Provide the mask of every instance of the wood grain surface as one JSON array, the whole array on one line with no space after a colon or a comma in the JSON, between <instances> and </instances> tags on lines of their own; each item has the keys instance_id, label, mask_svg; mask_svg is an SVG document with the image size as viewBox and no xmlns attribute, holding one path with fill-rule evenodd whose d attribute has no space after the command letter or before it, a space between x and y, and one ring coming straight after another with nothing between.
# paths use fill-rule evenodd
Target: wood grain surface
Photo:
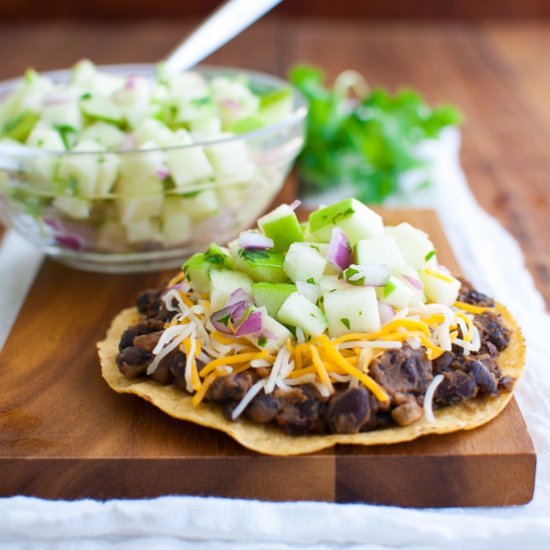
<instances>
[{"instance_id":1,"label":"wood grain surface","mask_svg":"<svg viewBox=\"0 0 550 550\"><path fill-rule=\"evenodd\" d=\"M411 443L370 448L344 446L311 455L287 458L262 456L246 450L222 433L172 419L138 397L113 393L101 377L94 343L103 338L113 315L133 302L139 291L159 284L172 274L106 275L78 272L46 260L0 356L3 392L0 407L0 495L26 494L52 498L139 498L173 493L281 500L361 501L408 506L478 506L528 503L533 494L536 457L515 399L494 422L471 432L426 437ZM385 211L385 222L392 225L406 219L431 234L441 261L456 272L458 268L433 211Z\"/></svg>"},{"instance_id":2,"label":"wood grain surface","mask_svg":"<svg viewBox=\"0 0 550 550\"><path fill-rule=\"evenodd\" d=\"M393 89L405 85L417 88L432 102L452 101L464 111L462 163L471 186L481 205L498 218L520 242L526 256L527 264L548 304L550 300L550 230L549 215L550 193L547 181L550 169L550 72L546 52L550 51L550 22L496 23L396 23L303 18L269 17L248 30L210 58L209 62L261 70L284 76L291 65L298 62L312 63L325 67L329 81L346 67L361 70L373 86L382 85ZM0 24L0 79L20 75L29 64L41 70L66 67L83 56L101 63L155 61L163 57L193 24L191 20L153 20L148 21L87 22L79 21ZM518 3L506 2L507 9L517 9ZM538 10L543 4L537 0L529 5ZM452 3L446 3L446 9L452 10Z\"/></svg>"}]
</instances>

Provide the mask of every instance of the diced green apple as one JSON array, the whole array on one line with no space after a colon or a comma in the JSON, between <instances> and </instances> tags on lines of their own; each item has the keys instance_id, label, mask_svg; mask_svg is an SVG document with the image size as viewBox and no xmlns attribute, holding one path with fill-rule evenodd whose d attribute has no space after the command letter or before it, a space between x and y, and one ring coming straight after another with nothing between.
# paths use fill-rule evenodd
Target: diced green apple
<instances>
[{"instance_id":1,"label":"diced green apple","mask_svg":"<svg viewBox=\"0 0 550 550\"><path fill-rule=\"evenodd\" d=\"M101 146L95 141L81 141L73 150L76 152L82 152L82 154L76 155L68 155L61 158L58 174L60 179L64 181L72 180L76 181L79 195L86 198L91 198L95 196L97 191L97 181L100 168L99 157L97 153L102 150ZM85 154L86 152L91 154Z\"/></svg>"},{"instance_id":2,"label":"diced green apple","mask_svg":"<svg viewBox=\"0 0 550 550\"><path fill-rule=\"evenodd\" d=\"M249 335L244 337L260 348L265 349L276 353L292 336L291 332L283 325L270 316L264 307L257 308L262 312L262 331L269 335L269 338L261 335Z\"/></svg>"},{"instance_id":3,"label":"diced green apple","mask_svg":"<svg viewBox=\"0 0 550 550\"><path fill-rule=\"evenodd\" d=\"M63 151L65 148L62 140L58 132L50 126L40 121L34 128L28 137L26 144L31 147L42 148L51 151ZM59 164L59 160L56 156L46 155L36 155L29 160L30 170L40 179L49 182L52 180Z\"/></svg>"},{"instance_id":4,"label":"diced green apple","mask_svg":"<svg viewBox=\"0 0 550 550\"><path fill-rule=\"evenodd\" d=\"M405 268L407 264L396 243L392 237L377 237L358 241L355 248L356 263L360 265L386 265L392 272L396 272Z\"/></svg>"},{"instance_id":5,"label":"diced green apple","mask_svg":"<svg viewBox=\"0 0 550 550\"><path fill-rule=\"evenodd\" d=\"M111 192L118 177L118 171L120 162L119 157L115 154L108 154L108 153L98 159L100 165L97 180L97 197L107 197Z\"/></svg>"},{"instance_id":6,"label":"diced green apple","mask_svg":"<svg viewBox=\"0 0 550 550\"><path fill-rule=\"evenodd\" d=\"M192 235L192 224L191 219L178 208L172 204L171 199L167 199L164 203L162 214L162 231L165 243L169 245L177 245L189 241Z\"/></svg>"},{"instance_id":7,"label":"diced green apple","mask_svg":"<svg viewBox=\"0 0 550 550\"><path fill-rule=\"evenodd\" d=\"M215 270L210 272L210 298L211 306L214 311L223 308L227 303L229 296L235 291L240 288L250 293L252 289L252 279L245 274L238 271L228 270Z\"/></svg>"},{"instance_id":8,"label":"diced green apple","mask_svg":"<svg viewBox=\"0 0 550 550\"><path fill-rule=\"evenodd\" d=\"M459 280L445 273L442 273L436 269L430 267L429 271L425 269L420 272L420 277L424 285L424 292L429 302L437 303L450 306L457 300L461 284Z\"/></svg>"},{"instance_id":9,"label":"diced green apple","mask_svg":"<svg viewBox=\"0 0 550 550\"><path fill-rule=\"evenodd\" d=\"M194 219L201 219L216 215L219 210L219 202L216 193L213 189L207 189L203 191L196 191L187 195L185 195L181 198L184 210L188 216Z\"/></svg>"},{"instance_id":10,"label":"diced green apple","mask_svg":"<svg viewBox=\"0 0 550 550\"><path fill-rule=\"evenodd\" d=\"M312 248L306 243L298 243L291 244L284 261L284 271L293 282L301 281L317 283L323 276L327 262L325 258L316 250Z\"/></svg>"},{"instance_id":11,"label":"diced green apple","mask_svg":"<svg viewBox=\"0 0 550 550\"><path fill-rule=\"evenodd\" d=\"M131 182L137 187L143 182L153 176L160 170L166 170L164 154L160 151L156 150L159 146L155 142L147 141L140 146L140 151L127 153L121 155L120 170L121 177Z\"/></svg>"},{"instance_id":12,"label":"diced green apple","mask_svg":"<svg viewBox=\"0 0 550 550\"><path fill-rule=\"evenodd\" d=\"M53 203L54 207L65 214L69 217L75 219L87 219L90 214L90 202L80 198L74 197L65 197L61 196L54 199Z\"/></svg>"},{"instance_id":13,"label":"diced green apple","mask_svg":"<svg viewBox=\"0 0 550 550\"><path fill-rule=\"evenodd\" d=\"M380 318L377 301L376 293L373 287L352 287L344 289L338 289L325 293L323 305L328 323L329 337L336 337L351 332L373 332L379 330L380 326Z\"/></svg>"},{"instance_id":14,"label":"diced green apple","mask_svg":"<svg viewBox=\"0 0 550 550\"><path fill-rule=\"evenodd\" d=\"M245 249L239 249L234 257L238 268L251 276L254 281L261 282L287 282L288 278L283 269L283 265L285 260L283 255L269 250Z\"/></svg>"},{"instance_id":15,"label":"diced green apple","mask_svg":"<svg viewBox=\"0 0 550 550\"><path fill-rule=\"evenodd\" d=\"M282 204L271 212L258 219L258 226L266 236L272 239L274 243L274 250L280 252L285 252L293 242L300 242L304 240L303 234L299 223L295 213L288 205Z\"/></svg>"},{"instance_id":16,"label":"diced green apple","mask_svg":"<svg viewBox=\"0 0 550 550\"><path fill-rule=\"evenodd\" d=\"M212 177L213 171L203 148L198 146L186 147L193 144L191 138L185 130L179 130L174 133L174 139L166 145L176 148L167 150L165 154L166 158L166 163L178 190L184 191L190 184L206 180Z\"/></svg>"},{"instance_id":17,"label":"diced green apple","mask_svg":"<svg viewBox=\"0 0 550 550\"><path fill-rule=\"evenodd\" d=\"M160 231L159 224L157 221L149 219L142 219L137 221L132 221L126 224L125 223L127 239L129 243L152 242L162 240L162 236Z\"/></svg>"},{"instance_id":18,"label":"diced green apple","mask_svg":"<svg viewBox=\"0 0 550 550\"><path fill-rule=\"evenodd\" d=\"M284 302L291 294L296 292L297 290L295 285L286 283L277 283L257 282L252 285L252 292L254 300L257 306L265 306L269 315L275 317L278 311Z\"/></svg>"},{"instance_id":19,"label":"diced green apple","mask_svg":"<svg viewBox=\"0 0 550 550\"><path fill-rule=\"evenodd\" d=\"M80 100L80 108L85 115L92 119L98 120L119 126L123 124L124 120L124 115L121 109L111 98L95 94Z\"/></svg>"},{"instance_id":20,"label":"diced green apple","mask_svg":"<svg viewBox=\"0 0 550 550\"><path fill-rule=\"evenodd\" d=\"M121 222L125 224L136 221L160 216L162 212L164 190L161 182L154 177L150 177L136 186L133 180L125 178L119 178L116 184L116 191L117 197L116 202Z\"/></svg>"},{"instance_id":21,"label":"diced green apple","mask_svg":"<svg viewBox=\"0 0 550 550\"><path fill-rule=\"evenodd\" d=\"M309 230L316 238L324 242L329 242L332 234L332 229L336 226L340 227L345 233L352 245L362 239L374 238L383 236L384 232L382 218L376 213L362 203L353 198L349 198L332 205L322 208L312 213L309 217Z\"/></svg>"},{"instance_id":22,"label":"diced green apple","mask_svg":"<svg viewBox=\"0 0 550 550\"><path fill-rule=\"evenodd\" d=\"M133 133L139 144L143 144L149 142L153 142L161 146L171 145L175 140L173 133L167 125L157 119L149 118L142 121Z\"/></svg>"},{"instance_id":23,"label":"diced green apple","mask_svg":"<svg viewBox=\"0 0 550 550\"><path fill-rule=\"evenodd\" d=\"M422 294L414 289L402 279L395 276L391 276L387 284L383 287L377 288L377 294L379 299L396 308L400 309L423 302L423 298Z\"/></svg>"},{"instance_id":24,"label":"diced green apple","mask_svg":"<svg viewBox=\"0 0 550 550\"><path fill-rule=\"evenodd\" d=\"M0 129L0 137L4 138L8 138L22 142L26 140L40 117L37 113L29 111L25 111L13 116L5 121Z\"/></svg>"},{"instance_id":25,"label":"diced green apple","mask_svg":"<svg viewBox=\"0 0 550 550\"><path fill-rule=\"evenodd\" d=\"M216 179L222 182L244 182L250 179L255 173L255 168L250 159L248 151L244 143L236 141L231 141L206 147L206 153L212 165ZM223 134L219 137L230 137L232 134Z\"/></svg>"},{"instance_id":26,"label":"diced green apple","mask_svg":"<svg viewBox=\"0 0 550 550\"><path fill-rule=\"evenodd\" d=\"M284 324L301 328L305 334L315 337L323 333L327 327L327 320L321 310L300 293L297 292L290 295L281 306L277 314L277 319Z\"/></svg>"},{"instance_id":27,"label":"diced green apple","mask_svg":"<svg viewBox=\"0 0 550 550\"><path fill-rule=\"evenodd\" d=\"M319 281L320 290L322 297L326 294L335 290L349 289L353 287L344 280L335 275L323 275Z\"/></svg>"},{"instance_id":28,"label":"diced green apple","mask_svg":"<svg viewBox=\"0 0 550 550\"><path fill-rule=\"evenodd\" d=\"M420 230L415 228L408 223L402 223L396 226L385 227L385 234L393 238L407 263L417 269L422 269L426 264L431 265L437 265L437 259L435 255L435 249L427 234Z\"/></svg>"},{"instance_id":29,"label":"diced green apple","mask_svg":"<svg viewBox=\"0 0 550 550\"><path fill-rule=\"evenodd\" d=\"M82 131L82 140L92 140L97 142L105 148L109 150L114 150L118 148L125 138L125 134L120 129L113 125L102 121L97 121Z\"/></svg>"}]
</instances>

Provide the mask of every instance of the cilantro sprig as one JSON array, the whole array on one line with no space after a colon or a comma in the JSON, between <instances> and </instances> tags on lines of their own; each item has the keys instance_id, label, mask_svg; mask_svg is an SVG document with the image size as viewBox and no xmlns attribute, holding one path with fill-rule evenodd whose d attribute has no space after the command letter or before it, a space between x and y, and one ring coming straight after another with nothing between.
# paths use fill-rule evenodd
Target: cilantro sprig
<instances>
[{"instance_id":1,"label":"cilantro sprig","mask_svg":"<svg viewBox=\"0 0 550 550\"><path fill-rule=\"evenodd\" d=\"M351 102L340 86L330 90L324 84L324 73L317 68L306 66L296 66L290 70L290 80L304 94L309 104L307 135L306 145L299 159L299 169L301 192L306 194L325 191L344 182L355 186L357 199L371 203L381 203L398 190L399 176L406 171L423 165L423 161L415 154L415 146L426 139L437 137L443 128L460 123L462 114L453 106L429 107L419 94L409 89L404 89L394 94L379 88L369 91L356 102Z\"/></svg>"}]
</instances>

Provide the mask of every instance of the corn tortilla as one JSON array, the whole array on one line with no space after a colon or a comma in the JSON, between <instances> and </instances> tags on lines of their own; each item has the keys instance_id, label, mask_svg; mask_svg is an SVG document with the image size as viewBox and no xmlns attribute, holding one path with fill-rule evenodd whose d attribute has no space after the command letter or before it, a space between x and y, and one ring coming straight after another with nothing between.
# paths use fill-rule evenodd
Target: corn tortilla
<instances>
[{"instance_id":1,"label":"corn tortilla","mask_svg":"<svg viewBox=\"0 0 550 550\"><path fill-rule=\"evenodd\" d=\"M310 453L341 444L368 445L390 444L409 441L428 434L440 434L473 429L487 423L503 410L512 397L512 392L501 392L495 397L485 396L434 411L435 423L431 424L423 418L409 426L388 428L354 434L313 435L292 436L285 434L279 426L253 423L243 416L236 423L224 418L221 407L204 401L197 407L192 406L191 397L170 385L165 386L151 379L143 378L128 380L120 373L115 360L121 335L130 326L137 322L139 314L136 308L124 309L114 320L105 339L97 344L103 377L115 392L134 394L150 402L170 416L224 432L245 447L263 454L286 456ZM524 367L525 345L519 328L510 314L502 305L497 304L497 309L512 332L509 346L498 356L498 363L503 375L519 378Z\"/></svg>"}]
</instances>

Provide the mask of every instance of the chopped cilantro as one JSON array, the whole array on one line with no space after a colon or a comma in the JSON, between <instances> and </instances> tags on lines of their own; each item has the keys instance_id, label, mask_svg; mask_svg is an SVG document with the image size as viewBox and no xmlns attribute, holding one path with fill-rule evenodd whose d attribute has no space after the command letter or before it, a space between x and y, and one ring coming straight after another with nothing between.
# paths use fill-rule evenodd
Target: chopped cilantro
<instances>
[{"instance_id":1,"label":"chopped cilantro","mask_svg":"<svg viewBox=\"0 0 550 550\"><path fill-rule=\"evenodd\" d=\"M349 331L350 329L350 323L349 319L345 318L340 319L340 321Z\"/></svg>"},{"instance_id":2,"label":"chopped cilantro","mask_svg":"<svg viewBox=\"0 0 550 550\"><path fill-rule=\"evenodd\" d=\"M88 100L92 98L92 94L88 92L86 92L80 96L80 100Z\"/></svg>"},{"instance_id":3,"label":"chopped cilantro","mask_svg":"<svg viewBox=\"0 0 550 550\"><path fill-rule=\"evenodd\" d=\"M385 298L395 291L397 287L393 282L389 281L385 286L383 292L383 297Z\"/></svg>"},{"instance_id":4,"label":"chopped cilantro","mask_svg":"<svg viewBox=\"0 0 550 550\"><path fill-rule=\"evenodd\" d=\"M424 259L425 259L425 262L428 262L431 258L435 256L436 252L435 248L434 250L431 251L427 253Z\"/></svg>"},{"instance_id":5,"label":"chopped cilantro","mask_svg":"<svg viewBox=\"0 0 550 550\"><path fill-rule=\"evenodd\" d=\"M73 127L69 125L54 125L55 128L59 134L66 150L70 150L72 146L76 140L77 130Z\"/></svg>"},{"instance_id":6,"label":"chopped cilantro","mask_svg":"<svg viewBox=\"0 0 550 550\"><path fill-rule=\"evenodd\" d=\"M269 258L269 253L265 250L257 249L240 249L238 253L244 259L251 262L254 262L261 258L264 259Z\"/></svg>"},{"instance_id":7,"label":"chopped cilantro","mask_svg":"<svg viewBox=\"0 0 550 550\"><path fill-rule=\"evenodd\" d=\"M307 283L312 284L316 284L316 283L313 277L311 277L307 279Z\"/></svg>"},{"instance_id":8,"label":"chopped cilantro","mask_svg":"<svg viewBox=\"0 0 550 550\"><path fill-rule=\"evenodd\" d=\"M222 317L217 320L219 322L225 326L228 326L230 318L230 316L228 313L226 316Z\"/></svg>"},{"instance_id":9,"label":"chopped cilantro","mask_svg":"<svg viewBox=\"0 0 550 550\"><path fill-rule=\"evenodd\" d=\"M263 347L267 344L267 338L263 336L262 336L258 338L258 346Z\"/></svg>"}]
</instances>

